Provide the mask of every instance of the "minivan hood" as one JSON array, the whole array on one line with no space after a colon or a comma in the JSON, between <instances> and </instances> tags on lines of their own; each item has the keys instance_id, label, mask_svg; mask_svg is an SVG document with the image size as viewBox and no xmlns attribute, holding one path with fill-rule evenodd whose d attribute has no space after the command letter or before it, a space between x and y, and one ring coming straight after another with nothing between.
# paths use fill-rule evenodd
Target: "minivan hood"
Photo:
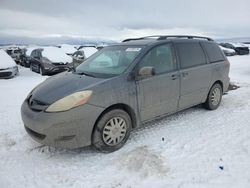
<instances>
[{"instance_id":1,"label":"minivan hood","mask_svg":"<svg viewBox=\"0 0 250 188\"><path fill-rule=\"evenodd\" d=\"M108 79L90 77L88 76L75 74L71 72L64 72L59 74L58 74L47 79L36 88L34 90L32 93L32 99L34 99L43 103L47 104L51 104L56 101L66 96L75 92L90 89L96 85Z\"/></svg>"}]
</instances>

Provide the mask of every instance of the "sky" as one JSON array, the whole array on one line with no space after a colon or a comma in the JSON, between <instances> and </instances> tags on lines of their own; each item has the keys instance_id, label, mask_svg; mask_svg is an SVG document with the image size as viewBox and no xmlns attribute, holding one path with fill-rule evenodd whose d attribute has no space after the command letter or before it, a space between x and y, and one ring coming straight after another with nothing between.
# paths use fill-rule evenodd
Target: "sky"
<instances>
[{"instance_id":1,"label":"sky","mask_svg":"<svg viewBox=\"0 0 250 188\"><path fill-rule=\"evenodd\" d=\"M239 0L235 1L225 0L0 0L0 43L15 42L23 41L30 42L34 41L47 42L59 42L60 40L77 41L83 39L103 39L119 41L126 38L162 34L187 34L207 36L215 38L250 37L250 0Z\"/></svg>"}]
</instances>

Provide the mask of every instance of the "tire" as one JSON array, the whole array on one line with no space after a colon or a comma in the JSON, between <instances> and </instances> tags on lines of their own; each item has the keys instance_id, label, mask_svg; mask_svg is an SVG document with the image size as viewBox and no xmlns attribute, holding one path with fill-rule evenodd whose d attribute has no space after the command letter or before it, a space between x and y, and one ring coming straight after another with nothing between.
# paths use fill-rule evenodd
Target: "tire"
<instances>
[{"instance_id":1,"label":"tire","mask_svg":"<svg viewBox=\"0 0 250 188\"><path fill-rule=\"evenodd\" d=\"M107 153L113 152L121 148L126 142L130 135L132 124L131 119L127 112L124 111L119 109L116 109L109 111L103 115L95 126L95 127L92 134L92 145L99 151ZM112 138L110 137L113 136Z\"/></svg>"},{"instance_id":2,"label":"tire","mask_svg":"<svg viewBox=\"0 0 250 188\"><path fill-rule=\"evenodd\" d=\"M33 73L33 66L31 62L30 67L30 69Z\"/></svg>"},{"instance_id":3,"label":"tire","mask_svg":"<svg viewBox=\"0 0 250 188\"><path fill-rule=\"evenodd\" d=\"M209 110L216 110L219 106L221 102L222 96L222 88L220 84L217 83L213 85L209 92L206 102L204 103L204 107Z\"/></svg>"},{"instance_id":4,"label":"tire","mask_svg":"<svg viewBox=\"0 0 250 188\"><path fill-rule=\"evenodd\" d=\"M45 73L44 70L42 66L39 66L39 72L42 76L46 74Z\"/></svg>"}]
</instances>

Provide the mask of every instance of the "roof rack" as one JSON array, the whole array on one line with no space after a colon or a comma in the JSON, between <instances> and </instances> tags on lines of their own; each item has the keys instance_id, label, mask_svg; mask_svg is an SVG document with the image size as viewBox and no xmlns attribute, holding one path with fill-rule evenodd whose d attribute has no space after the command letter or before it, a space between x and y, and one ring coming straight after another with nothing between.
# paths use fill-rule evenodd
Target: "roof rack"
<instances>
[{"instance_id":1,"label":"roof rack","mask_svg":"<svg viewBox=\"0 0 250 188\"><path fill-rule=\"evenodd\" d=\"M197 36L185 35L154 35L152 36L148 36L137 38L131 38L123 40L122 42L126 42L136 40L152 39L161 40L165 40L171 38L179 38L194 39L202 39L210 41L213 41L213 39L206 37Z\"/></svg>"}]
</instances>

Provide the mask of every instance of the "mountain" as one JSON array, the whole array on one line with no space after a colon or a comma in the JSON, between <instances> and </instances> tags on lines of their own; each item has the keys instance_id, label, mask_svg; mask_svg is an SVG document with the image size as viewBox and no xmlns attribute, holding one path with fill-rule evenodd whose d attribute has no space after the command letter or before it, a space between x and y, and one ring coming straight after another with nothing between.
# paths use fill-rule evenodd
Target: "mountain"
<instances>
[{"instance_id":1,"label":"mountain","mask_svg":"<svg viewBox=\"0 0 250 188\"><path fill-rule=\"evenodd\" d=\"M90 38L78 37L62 36L56 37L58 36L42 37L28 37L14 36L10 36L6 35L8 36L0 36L0 45L13 44L25 45L29 44L44 45L51 45L62 44L62 43L79 45L86 44L90 44L88 43L94 44L98 44L102 43L103 44L107 44L116 43L117 41L99 38Z\"/></svg>"}]
</instances>

